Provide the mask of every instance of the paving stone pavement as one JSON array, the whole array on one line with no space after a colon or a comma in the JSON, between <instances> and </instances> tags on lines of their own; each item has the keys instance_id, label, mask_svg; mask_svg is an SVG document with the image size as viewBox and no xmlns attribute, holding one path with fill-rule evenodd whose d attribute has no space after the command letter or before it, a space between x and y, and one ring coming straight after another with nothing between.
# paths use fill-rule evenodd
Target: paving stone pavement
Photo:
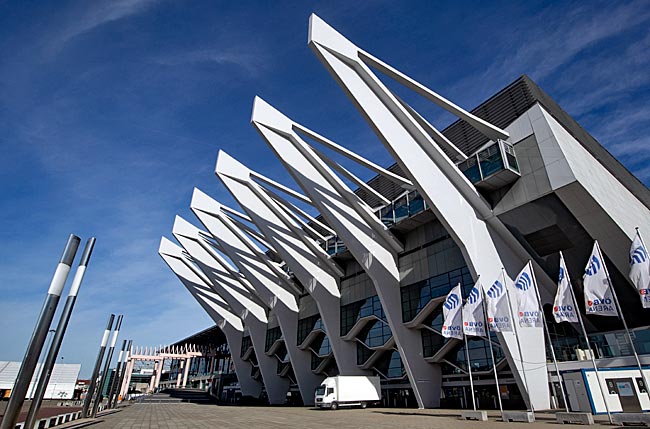
<instances>
[{"instance_id":1,"label":"paving stone pavement","mask_svg":"<svg viewBox=\"0 0 650 429\"><path fill-rule=\"evenodd\" d=\"M544 420L526 425L518 423L504 423L496 420L497 413L490 413L490 422L473 422L459 420L457 410L423 410L372 408L364 410L358 409L344 409L333 411L294 407L249 407L205 405L188 403L172 403L170 404L136 404L123 408L119 412L102 416L94 421L87 421L61 426L61 428L72 428L105 429L112 428L135 429L188 429L192 428L255 429L279 429L306 428L323 429L364 428L381 429L388 428L411 429L424 429L505 428L521 427L554 429L555 423L551 415L540 415Z\"/></svg>"}]
</instances>

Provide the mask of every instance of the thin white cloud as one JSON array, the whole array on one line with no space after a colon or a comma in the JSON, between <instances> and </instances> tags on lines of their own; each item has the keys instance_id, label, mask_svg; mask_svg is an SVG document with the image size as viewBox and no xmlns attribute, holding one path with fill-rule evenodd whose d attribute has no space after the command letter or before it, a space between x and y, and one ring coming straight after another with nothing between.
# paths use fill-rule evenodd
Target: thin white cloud
<instances>
[{"instance_id":1,"label":"thin white cloud","mask_svg":"<svg viewBox=\"0 0 650 429\"><path fill-rule=\"evenodd\" d=\"M202 49L193 51L169 54L162 56L154 57L152 61L160 65L173 67L178 66L207 65L230 65L237 66L243 69L251 75L257 75L266 62L266 57L257 52L253 52L240 46L237 52L232 52L215 49Z\"/></svg>"},{"instance_id":2,"label":"thin white cloud","mask_svg":"<svg viewBox=\"0 0 650 429\"><path fill-rule=\"evenodd\" d=\"M102 1L82 2L83 9L77 10L70 14L67 24L62 27L50 40L48 44L48 52L51 54L57 54L68 42L81 35L89 32L103 25L138 14L146 10L151 6L158 2L158 0L100 0Z\"/></svg>"}]
</instances>

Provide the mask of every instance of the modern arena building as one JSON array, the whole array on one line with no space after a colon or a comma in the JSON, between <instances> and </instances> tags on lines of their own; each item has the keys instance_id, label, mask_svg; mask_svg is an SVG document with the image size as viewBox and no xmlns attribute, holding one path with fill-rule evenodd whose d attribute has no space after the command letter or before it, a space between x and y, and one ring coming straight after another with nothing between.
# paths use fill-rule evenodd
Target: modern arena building
<instances>
[{"instance_id":1,"label":"modern arena building","mask_svg":"<svg viewBox=\"0 0 650 429\"><path fill-rule=\"evenodd\" d=\"M465 297L479 278L489 284L502 275L508 288L522 267L531 259L570 408L574 411L605 412L603 398L595 380L588 347L577 325L555 322L551 314L559 270L559 251L563 252L578 301L582 304L582 277L594 240L598 240L642 363L650 364L649 317L628 277L628 253L636 228L650 236L650 191L527 76L522 76L469 113L358 47L314 15L310 18L310 47L357 108L397 163L385 169L295 122L259 98L254 101L252 123L295 181L295 185L280 184L220 151L215 173L242 208L228 208L196 189L190 205L199 223L177 218L172 232L178 243L162 238L159 254L226 336L241 394L280 405L297 396L304 405L313 405L315 388L328 375L380 375L384 404L388 406L469 408L470 388L464 342L442 337L442 303L450 290L460 282ZM518 328L515 332L491 333L504 407L544 409L563 406L559 383L542 327ZM650 401L619 318L583 315L611 411L650 410ZM497 390L487 338L467 338L475 391L480 409L497 408ZM387 88L377 75L388 76L459 118L441 132ZM323 147L378 173L365 183L318 149Z\"/></svg>"}]
</instances>

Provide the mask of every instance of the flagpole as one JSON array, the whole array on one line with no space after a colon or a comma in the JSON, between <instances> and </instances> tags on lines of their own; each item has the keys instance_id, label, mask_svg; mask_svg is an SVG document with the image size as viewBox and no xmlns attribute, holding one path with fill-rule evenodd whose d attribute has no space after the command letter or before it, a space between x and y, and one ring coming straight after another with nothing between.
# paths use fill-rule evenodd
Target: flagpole
<instances>
[{"instance_id":1,"label":"flagpole","mask_svg":"<svg viewBox=\"0 0 650 429\"><path fill-rule=\"evenodd\" d=\"M464 337L466 357L470 382L471 394L473 405L473 410L476 411L476 404L474 388L471 365L470 356L469 352L467 336L463 333L463 337Z\"/></svg>"},{"instance_id":2,"label":"flagpole","mask_svg":"<svg viewBox=\"0 0 650 429\"><path fill-rule=\"evenodd\" d=\"M504 287L506 291L506 295L508 302L508 306L511 317L515 338L518 348L521 365L521 369L523 374L523 379L526 391L526 395L528 398L528 407L534 415L534 408L532 404L532 400L530 395L530 391L527 379L522 350L518 335L517 324L513 313L510 296L506 279L505 270L506 269L502 268L503 279L504 283ZM515 371L517 370L515 364Z\"/></svg>"},{"instance_id":3,"label":"flagpole","mask_svg":"<svg viewBox=\"0 0 650 429\"><path fill-rule=\"evenodd\" d=\"M603 399L610 424L613 424L613 421L607 398L599 373L595 358L595 355L590 343L578 305L577 301L570 278L569 272L567 267L565 274L568 282L571 295L580 326L588 348L591 360L599 387ZM562 261L564 260L562 252L560 250L560 257Z\"/></svg>"},{"instance_id":4,"label":"flagpole","mask_svg":"<svg viewBox=\"0 0 650 429\"><path fill-rule=\"evenodd\" d=\"M645 375L635 346L628 327L626 321L625 317L622 311L617 295L610 277L599 245L597 247L599 254L614 300L616 306L618 311L619 317L622 322L629 341L633 351L633 353L639 369L643 383L645 386L646 394L650 397L648 390L649 386Z\"/></svg>"},{"instance_id":5,"label":"flagpole","mask_svg":"<svg viewBox=\"0 0 650 429\"><path fill-rule=\"evenodd\" d=\"M495 380L497 392L497 396L500 410L501 413L503 413L503 407L502 402L499 382L498 378L497 367L492 342L490 335L489 325L487 322L487 310L485 305L486 301L486 297L485 292L481 286L481 293L483 294L483 298L482 305L483 309L484 319L486 323L485 330L486 328L486 341L488 342L490 351Z\"/></svg>"},{"instance_id":6,"label":"flagpole","mask_svg":"<svg viewBox=\"0 0 650 429\"><path fill-rule=\"evenodd\" d=\"M647 248L641 235L639 229L639 227L635 227L636 232L639 237L640 240L643 247L646 251L647 254Z\"/></svg>"},{"instance_id":7,"label":"flagpole","mask_svg":"<svg viewBox=\"0 0 650 429\"><path fill-rule=\"evenodd\" d=\"M646 253L646 258L647 256L647 248L641 235L639 229L639 227L635 227L636 232L638 236L642 246ZM638 289L637 287L637 291L638 293ZM647 387L646 385L646 389L647 391ZM650 285L647 286L650 287ZM645 309L645 306L644 307Z\"/></svg>"},{"instance_id":8,"label":"flagpole","mask_svg":"<svg viewBox=\"0 0 650 429\"><path fill-rule=\"evenodd\" d=\"M560 384L560 388L562 395L563 401L565 406L566 412L569 412L569 407L565 393L564 389L564 385L562 379L553 346L548 325L546 321L539 291L537 284L536 278L532 264L530 260L528 262L538 302L538 306L540 313L540 318L541 318L546 335L554 364L557 376Z\"/></svg>"}]
</instances>

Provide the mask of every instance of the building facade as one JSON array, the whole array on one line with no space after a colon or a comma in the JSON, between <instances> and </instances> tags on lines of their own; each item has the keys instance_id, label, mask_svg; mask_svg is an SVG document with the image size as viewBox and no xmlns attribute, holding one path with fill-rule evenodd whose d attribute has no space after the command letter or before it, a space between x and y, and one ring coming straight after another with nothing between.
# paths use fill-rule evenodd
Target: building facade
<instances>
[{"instance_id":1,"label":"building facade","mask_svg":"<svg viewBox=\"0 0 650 429\"><path fill-rule=\"evenodd\" d=\"M479 279L487 285L501 278L509 289L522 266L532 260L552 341L548 345L541 326L469 338L468 348L479 407L496 409L498 393L507 408L547 409L560 403L558 378L549 364L550 346L556 352L572 409L585 408L580 386L588 386L586 344L575 325L555 322L551 314L562 250L577 295L582 301L582 274L595 239L600 243L609 272L644 365L650 360L648 316L628 278L628 252L637 227L650 235L650 191L527 76L522 76L469 113L355 45L314 15L310 20L310 46L395 159L395 164L384 169L286 116L267 102L256 97L251 123L295 180L295 185L280 184L220 151L215 173L242 209L229 208L196 189L190 206L203 228L178 218L173 232L181 247L164 238L159 254L225 333L243 396L266 396L273 405L299 395L305 405L313 404L313 389L328 375L378 374L382 379L383 403L388 406L469 407L468 365L464 342L442 337L442 304L450 289L461 283L464 298ZM633 367L632 352L617 318L583 316L600 367L612 369ZM391 78L459 118L441 132L385 86L378 74ZM318 148L322 146L378 174L366 183ZM633 385L641 409L650 409L643 384ZM501 389L497 392L488 341L493 343ZM610 391L607 400L625 410L620 392ZM592 411L601 412L595 400L589 401Z\"/></svg>"}]
</instances>

